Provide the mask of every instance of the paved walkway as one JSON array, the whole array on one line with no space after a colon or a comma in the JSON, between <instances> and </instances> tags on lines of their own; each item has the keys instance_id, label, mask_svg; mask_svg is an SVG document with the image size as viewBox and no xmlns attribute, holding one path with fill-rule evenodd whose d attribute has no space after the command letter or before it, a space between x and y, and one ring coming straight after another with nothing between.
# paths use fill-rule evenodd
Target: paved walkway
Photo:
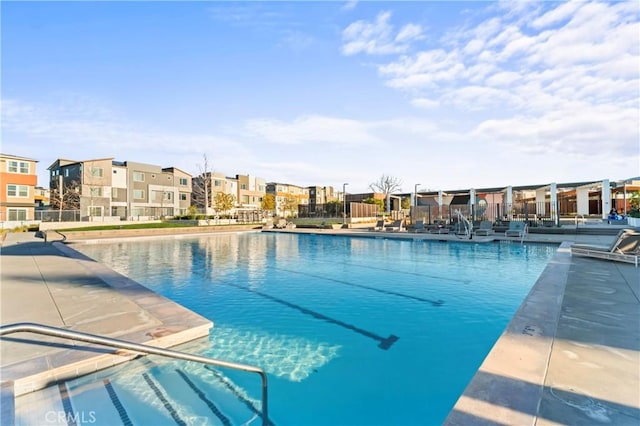
<instances>
[{"instance_id":1,"label":"paved walkway","mask_svg":"<svg viewBox=\"0 0 640 426\"><path fill-rule=\"evenodd\" d=\"M135 282L59 243L48 243L34 237L34 233L8 233L2 247L1 256L0 317L3 325L24 322L37 323L163 347L169 347L207 335L212 325L210 321L155 293ZM78 376L125 361L131 357L107 355L113 351L51 337L25 333L16 333L4 337L0 345L1 373L2 381L13 381L16 395L45 387L54 380ZM86 349L79 351L68 351L69 347L81 345Z\"/></svg>"},{"instance_id":2,"label":"paved walkway","mask_svg":"<svg viewBox=\"0 0 640 426\"><path fill-rule=\"evenodd\" d=\"M451 425L540 424L594 424L639 425L640 420L640 269L627 264L569 256L569 242L607 244L613 236L579 235L547 235L529 234L530 241L551 242L568 241L558 251L452 411L445 423ZM169 346L207 334L210 322L103 266L83 257L63 244L46 244L31 233L9 234L1 249L1 323L6 324L25 321L41 323L162 346ZM16 395L37 388L59 378L81 374L127 359L104 354L102 350L93 348L82 351L68 351L69 342L59 343L45 337L48 344L33 342L34 335L13 335L1 340L2 381L14 380ZM343 230L323 231L295 230L290 232L355 235L364 231ZM394 239L398 235L383 235Z\"/></svg>"}]
</instances>

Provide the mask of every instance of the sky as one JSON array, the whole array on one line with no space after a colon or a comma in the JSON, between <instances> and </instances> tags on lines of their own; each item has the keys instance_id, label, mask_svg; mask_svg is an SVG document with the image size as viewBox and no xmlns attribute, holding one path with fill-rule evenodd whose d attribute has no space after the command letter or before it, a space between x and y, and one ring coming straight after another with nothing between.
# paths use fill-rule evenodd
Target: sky
<instances>
[{"instance_id":1,"label":"sky","mask_svg":"<svg viewBox=\"0 0 640 426\"><path fill-rule=\"evenodd\" d=\"M508 1L320 1L238 1L35 2L5 1L1 2L1 153L38 159L38 186L49 186L48 167L58 158L81 160L104 158L176 167L195 176L205 168L229 176L248 174L274 182L308 186L329 186L352 193L364 192L384 175L398 179L401 191L460 189L624 179L640 175L640 1Z\"/></svg>"}]
</instances>

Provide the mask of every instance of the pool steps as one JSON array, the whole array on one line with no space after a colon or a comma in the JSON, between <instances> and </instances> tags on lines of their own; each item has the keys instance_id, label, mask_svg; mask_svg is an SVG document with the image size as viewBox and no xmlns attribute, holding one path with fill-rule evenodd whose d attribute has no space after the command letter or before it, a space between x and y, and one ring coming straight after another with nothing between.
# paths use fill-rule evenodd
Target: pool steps
<instances>
[{"instance_id":1,"label":"pool steps","mask_svg":"<svg viewBox=\"0 0 640 426\"><path fill-rule=\"evenodd\" d=\"M44 389L18 397L15 401L15 426L36 424L71 425L91 424L96 425L176 425L210 425L261 424L262 420L255 404L259 405L259 400L249 402L254 405L248 406L247 399L242 396L245 392L217 370L217 374L202 366L193 368L179 360L160 365L146 359L134 361L138 367L119 368L117 372L108 370L54 385Z\"/></svg>"}]
</instances>

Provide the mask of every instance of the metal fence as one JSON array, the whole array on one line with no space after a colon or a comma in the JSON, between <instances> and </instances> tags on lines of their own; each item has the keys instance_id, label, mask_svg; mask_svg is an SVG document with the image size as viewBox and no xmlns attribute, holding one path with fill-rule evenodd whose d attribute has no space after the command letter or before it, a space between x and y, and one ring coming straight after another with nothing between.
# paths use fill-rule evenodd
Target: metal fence
<instances>
[{"instance_id":1,"label":"metal fence","mask_svg":"<svg viewBox=\"0 0 640 426\"><path fill-rule=\"evenodd\" d=\"M412 207L410 215L413 221L420 220L431 225L437 221L444 221L448 223L453 223L457 221L456 213L458 209L464 217L474 222L487 221L497 224L513 221L525 221L531 226L551 226L559 224L559 205L553 205L548 202L520 202L511 204L484 204L471 206L467 204L440 206L436 205L418 206Z\"/></svg>"}]
</instances>

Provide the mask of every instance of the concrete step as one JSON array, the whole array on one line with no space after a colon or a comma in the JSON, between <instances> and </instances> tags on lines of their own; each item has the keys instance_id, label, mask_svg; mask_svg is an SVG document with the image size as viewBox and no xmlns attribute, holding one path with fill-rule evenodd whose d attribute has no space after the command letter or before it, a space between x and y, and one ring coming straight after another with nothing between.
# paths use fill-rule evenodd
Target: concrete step
<instances>
[{"instance_id":1,"label":"concrete step","mask_svg":"<svg viewBox=\"0 0 640 426\"><path fill-rule=\"evenodd\" d=\"M221 425L225 426L239 424L263 424L259 412L259 402L248 397L246 392L217 370L212 370L200 365L192 366L174 361L159 365L146 361L143 369L133 361L129 370L125 367L103 371L87 376L54 385L38 391L23 395L15 399L15 422L6 423L4 414L5 404L11 398L10 408L14 406L13 396L8 386L3 385L3 424L28 425L44 424L51 425L75 425L86 424L110 426L115 425ZM181 366L188 366L190 372L183 370Z\"/></svg>"}]
</instances>

